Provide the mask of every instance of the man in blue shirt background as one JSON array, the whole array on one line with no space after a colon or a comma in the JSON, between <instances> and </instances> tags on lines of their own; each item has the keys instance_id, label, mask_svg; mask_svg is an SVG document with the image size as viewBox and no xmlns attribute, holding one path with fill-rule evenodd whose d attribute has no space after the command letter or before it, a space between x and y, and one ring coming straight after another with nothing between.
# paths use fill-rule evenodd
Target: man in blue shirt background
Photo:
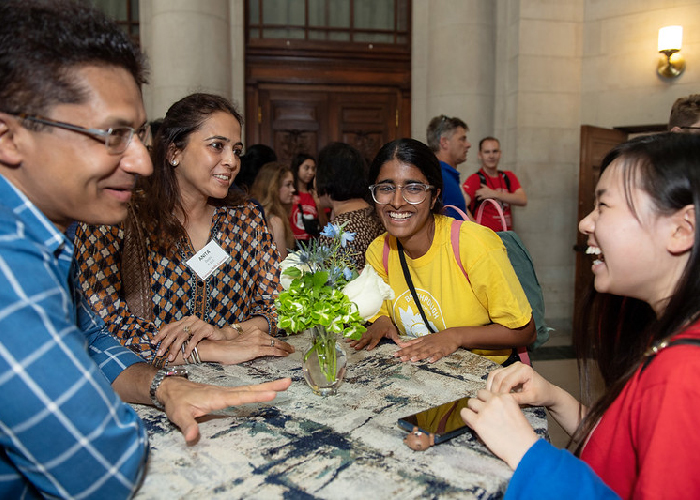
<instances>
[{"instance_id":1,"label":"man in blue shirt background","mask_svg":"<svg viewBox=\"0 0 700 500\"><path fill-rule=\"evenodd\" d=\"M440 115L432 118L426 130L427 144L435 154L439 161L442 169L443 185L442 197L444 205L454 205L466 213L467 209L464 193L462 189L457 165L466 161L468 151L471 146L467 139L467 133L469 129L465 122L456 117L449 117L445 115ZM457 212L451 209L446 209L445 214L458 219L463 218Z\"/></svg>"},{"instance_id":2,"label":"man in blue shirt background","mask_svg":"<svg viewBox=\"0 0 700 500\"><path fill-rule=\"evenodd\" d=\"M136 175L149 175L152 169L146 146L148 131L140 86L145 81L143 56L119 27L92 8L65 1L2 0L0 8L0 238L0 498L78 497L127 498L139 487L149 453L144 424L125 401L163 406L170 420L180 428L188 444L197 441L197 417L239 403L273 400L276 391L288 388L289 378L253 387L215 387L193 383L173 371L159 372L108 335L101 321L72 286L72 242L63 234L73 219L98 224L115 224L125 218Z\"/></svg>"}]
</instances>

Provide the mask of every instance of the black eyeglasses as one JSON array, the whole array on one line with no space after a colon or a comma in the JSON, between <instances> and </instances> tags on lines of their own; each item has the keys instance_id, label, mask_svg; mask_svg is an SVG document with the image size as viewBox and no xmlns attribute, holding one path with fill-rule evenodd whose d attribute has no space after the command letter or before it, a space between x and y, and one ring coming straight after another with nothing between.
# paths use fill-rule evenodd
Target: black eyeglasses
<instances>
[{"instance_id":1,"label":"black eyeglasses","mask_svg":"<svg viewBox=\"0 0 700 500\"><path fill-rule=\"evenodd\" d=\"M682 127L677 127L683 130L700 130L700 126L680 126Z\"/></svg>"},{"instance_id":2,"label":"black eyeglasses","mask_svg":"<svg viewBox=\"0 0 700 500\"><path fill-rule=\"evenodd\" d=\"M434 186L420 183L410 183L402 186L389 183L377 184L369 186L374 201L379 205L385 205L392 202L398 189L400 190L403 198L406 202L412 205L417 205L422 203L427 197L427 191L434 189Z\"/></svg>"},{"instance_id":3,"label":"black eyeglasses","mask_svg":"<svg viewBox=\"0 0 700 500\"><path fill-rule=\"evenodd\" d=\"M129 127L118 127L106 129L91 129L78 126L63 122L51 120L41 116L21 113L10 113L20 118L49 126L73 131L84 134L100 142L103 142L109 153L115 155L123 153L126 150L135 134L145 146L150 146L150 138L151 134L149 125L145 125L137 129Z\"/></svg>"}]
</instances>

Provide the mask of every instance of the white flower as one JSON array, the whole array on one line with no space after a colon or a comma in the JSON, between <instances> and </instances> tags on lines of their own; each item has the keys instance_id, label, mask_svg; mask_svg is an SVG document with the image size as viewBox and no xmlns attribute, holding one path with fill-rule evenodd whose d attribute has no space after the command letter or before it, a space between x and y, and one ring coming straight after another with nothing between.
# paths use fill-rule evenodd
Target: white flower
<instances>
[{"instance_id":1,"label":"white flower","mask_svg":"<svg viewBox=\"0 0 700 500\"><path fill-rule=\"evenodd\" d=\"M290 277L284 274L284 270L290 267L295 267L300 270L303 274L310 271L310 267L306 264L302 264L300 256L298 251L294 252L289 252L287 256L280 264L280 281L284 290L288 290L293 278Z\"/></svg>"},{"instance_id":2,"label":"white flower","mask_svg":"<svg viewBox=\"0 0 700 500\"><path fill-rule=\"evenodd\" d=\"M347 284L342 291L349 299L357 305L360 315L364 320L368 320L378 313L384 300L390 300L394 298L394 292L390 286L384 282L371 265L367 265L359 277Z\"/></svg>"}]
</instances>

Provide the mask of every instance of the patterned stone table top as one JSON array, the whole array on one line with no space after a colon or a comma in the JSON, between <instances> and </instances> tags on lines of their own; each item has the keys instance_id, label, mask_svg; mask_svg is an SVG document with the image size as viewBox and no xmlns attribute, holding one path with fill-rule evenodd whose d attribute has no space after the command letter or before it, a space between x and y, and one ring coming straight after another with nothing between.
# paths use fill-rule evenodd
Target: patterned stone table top
<instances>
[{"instance_id":1,"label":"patterned stone table top","mask_svg":"<svg viewBox=\"0 0 700 500\"><path fill-rule=\"evenodd\" d=\"M403 363L392 356L397 348L392 342L384 343L371 352L355 350L345 345L348 356L348 373L336 396L317 397L304 382L301 367L302 351L309 346L308 338L290 337L298 352L286 358L263 358L235 366L205 364L189 367L191 380L221 385L244 385L291 376L292 386L272 402L233 407L200 420L200 442L188 448L177 428L168 421L164 414L148 406L134 405L148 426L152 450L148 473L136 499L219 498L311 499L392 498L501 498L511 475L510 469L471 434L467 433L422 452L414 451L402 443L406 433L397 424L398 418L474 393L484 386L486 374L497 365L484 358L462 350L435 363ZM538 434L547 437L547 420L543 408L529 408L524 412Z\"/></svg>"}]
</instances>

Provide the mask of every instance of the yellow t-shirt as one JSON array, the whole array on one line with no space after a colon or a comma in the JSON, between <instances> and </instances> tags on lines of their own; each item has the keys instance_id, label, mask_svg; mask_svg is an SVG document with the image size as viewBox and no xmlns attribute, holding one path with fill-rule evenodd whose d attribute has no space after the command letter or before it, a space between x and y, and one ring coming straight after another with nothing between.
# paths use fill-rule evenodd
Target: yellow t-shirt
<instances>
[{"instance_id":1,"label":"yellow t-shirt","mask_svg":"<svg viewBox=\"0 0 700 500\"><path fill-rule=\"evenodd\" d=\"M462 265L469 276L468 281L458 265L451 240L451 226L453 219L435 214L435 233L432 244L427 253L416 259L406 258L415 289L427 318L435 331L458 326L482 326L494 323L510 328L524 327L531 320L532 310L508 257L501 239L490 229L469 221L463 222L460 227L459 246ZM366 251L366 262L374 267L377 272L394 290L396 298L384 302L380 311L372 320L384 315L389 316L397 327L400 335L419 337L429 333L414 302L402 271L395 238L383 234L373 241ZM474 353L483 355L498 363L504 362L511 353L511 349L491 350L473 349ZM389 240L388 277L383 264L383 251L385 237Z\"/></svg>"}]
</instances>

